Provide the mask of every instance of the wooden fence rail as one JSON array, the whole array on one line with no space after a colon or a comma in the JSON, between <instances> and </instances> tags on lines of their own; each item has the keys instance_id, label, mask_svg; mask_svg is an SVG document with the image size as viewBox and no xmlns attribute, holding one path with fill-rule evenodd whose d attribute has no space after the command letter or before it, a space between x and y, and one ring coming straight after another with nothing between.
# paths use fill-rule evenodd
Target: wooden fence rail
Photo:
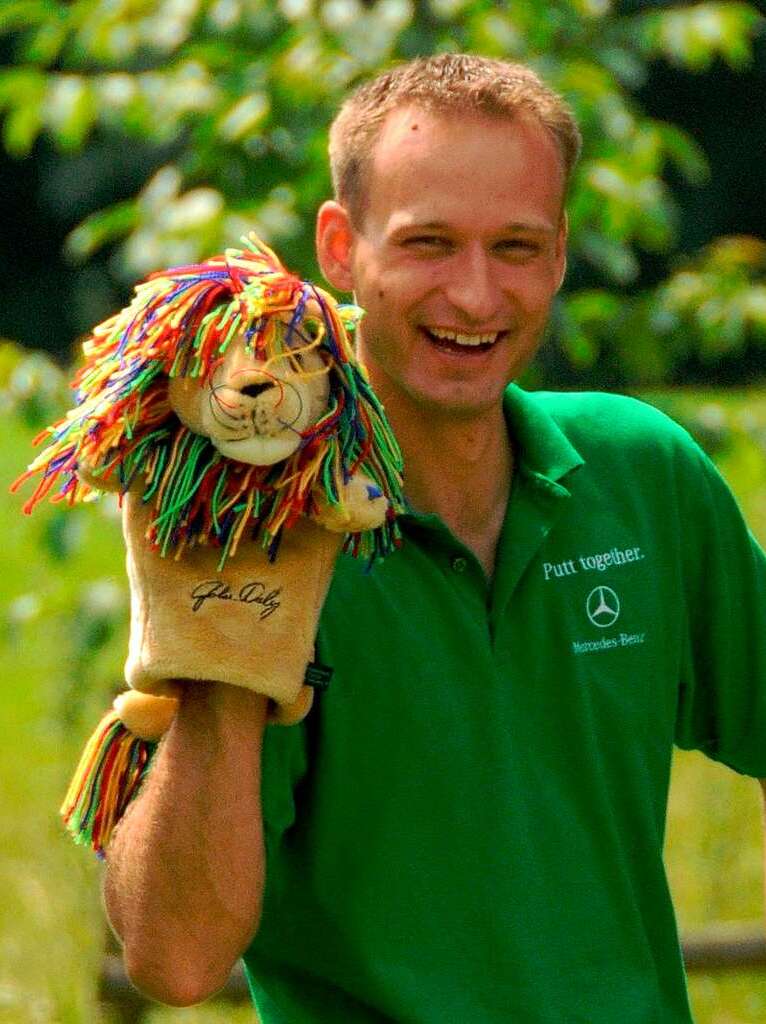
<instances>
[{"instance_id":1,"label":"wooden fence rail","mask_svg":"<svg viewBox=\"0 0 766 1024\"><path fill-rule=\"evenodd\" d=\"M744 969L766 969L766 934L762 926L744 926L740 924L719 924L690 935L683 940L684 961L688 972L697 971L701 972Z\"/></svg>"},{"instance_id":2,"label":"wooden fence rail","mask_svg":"<svg viewBox=\"0 0 766 1024\"><path fill-rule=\"evenodd\" d=\"M715 972L729 970L766 969L766 935L763 928L734 924L713 926L683 939L684 961L689 972ZM100 983L100 1000L109 1007L115 1017L123 1024L141 1024L145 1014L152 1004L132 987L126 976L121 958L113 954L104 958ZM224 989L216 997L234 1002L245 1002L249 997L247 985L241 966L237 965Z\"/></svg>"}]
</instances>

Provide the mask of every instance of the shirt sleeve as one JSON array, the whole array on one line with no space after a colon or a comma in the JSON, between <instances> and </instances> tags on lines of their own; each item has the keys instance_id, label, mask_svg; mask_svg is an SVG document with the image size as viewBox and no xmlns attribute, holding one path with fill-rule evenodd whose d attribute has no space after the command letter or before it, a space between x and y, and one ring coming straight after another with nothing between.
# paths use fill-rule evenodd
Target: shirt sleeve
<instances>
[{"instance_id":1,"label":"shirt sleeve","mask_svg":"<svg viewBox=\"0 0 766 1024\"><path fill-rule=\"evenodd\" d=\"M284 833L296 820L296 788L306 773L307 763L305 721L290 726L268 725L264 734L261 771L261 802L264 825L264 835L267 852L275 851Z\"/></svg>"},{"instance_id":2,"label":"shirt sleeve","mask_svg":"<svg viewBox=\"0 0 766 1024\"><path fill-rule=\"evenodd\" d=\"M747 526L736 501L712 462L695 446L693 477L685 481L687 523L683 523L687 626L683 646L675 743L685 749L695 749L743 774L766 779L766 556Z\"/></svg>"}]
</instances>

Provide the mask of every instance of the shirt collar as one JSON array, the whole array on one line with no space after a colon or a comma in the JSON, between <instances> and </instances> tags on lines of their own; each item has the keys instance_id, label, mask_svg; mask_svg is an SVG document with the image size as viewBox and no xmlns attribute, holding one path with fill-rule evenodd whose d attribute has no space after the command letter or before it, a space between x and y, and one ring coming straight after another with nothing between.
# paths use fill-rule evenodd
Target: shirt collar
<instances>
[{"instance_id":1,"label":"shirt collar","mask_svg":"<svg viewBox=\"0 0 766 1024\"><path fill-rule=\"evenodd\" d=\"M517 468L544 486L549 483L554 485L569 473L584 464L584 460L549 413L544 408L534 393L524 391L515 384L510 384L504 393L503 404L506 423L513 444ZM405 496L405 516L421 522L441 522L434 513L420 513L413 508ZM566 489L554 486L552 490L566 493ZM406 488L406 463L404 468Z\"/></svg>"},{"instance_id":2,"label":"shirt collar","mask_svg":"<svg viewBox=\"0 0 766 1024\"><path fill-rule=\"evenodd\" d=\"M504 411L509 433L513 443L517 467L534 477L555 483L583 464L584 460L536 395L523 390L515 384L510 384L504 395Z\"/></svg>"}]
</instances>

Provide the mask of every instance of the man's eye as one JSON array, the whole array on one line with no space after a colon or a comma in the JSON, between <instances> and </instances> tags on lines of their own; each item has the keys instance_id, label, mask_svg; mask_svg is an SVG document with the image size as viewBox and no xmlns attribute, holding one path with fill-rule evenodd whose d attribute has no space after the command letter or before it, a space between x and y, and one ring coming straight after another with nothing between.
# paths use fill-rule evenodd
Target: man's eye
<instances>
[{"instance_id":1,"label":"man's eye","mask_svg":"<svg viewBox=\"0 0 766 1024\"><path fill-rule=\"evenodd\" d=\"M533 255L537 253L539 249L538 243L528 239L509 239L498 243L496 248L503 253L515 255Z\"/></svg>"},{"instance_id":2,"label":"man's eye","mask_svg":"<svg viewBox=\"0 0 766 1024\"><path fill-rule=\"evenodd\" d=\"M437 236L414 236L404 241L404 245L411 248L430 249L444 249L448 248L450 243L447 239Z\"/></svg>"}]
</instances>

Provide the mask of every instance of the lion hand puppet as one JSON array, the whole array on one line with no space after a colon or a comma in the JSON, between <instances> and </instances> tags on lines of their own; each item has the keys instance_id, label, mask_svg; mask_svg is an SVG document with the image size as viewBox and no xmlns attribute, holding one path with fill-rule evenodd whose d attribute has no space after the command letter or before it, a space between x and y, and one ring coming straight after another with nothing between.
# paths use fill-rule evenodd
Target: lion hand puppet
<instances>
[{"instance_id":1,"label":"lion hand puppet","mask_svg":"<svg viewBox=\"0 0 766 1024\"><path fill-rule=\"evenodd\" d=\"M74 380L77 405L39 437L49 444L13 487L36 475L42 476L24 511L30 512L45 496L72 504L111 490L120 494L131 596L130 645L124 673L131 689L121 694L88 743L62 809L69 831L101 853L148 769L156 745L175 715L178 680L210 680L243 686L270 697L270 720L288 725L306 716L321 676L311 666L317 622L340 548L373 564L400 544L396 517L402 506L400 453L381 406L355 356L350 337L363 311L339 304L322 289L289 273L271 250L251 235L244 250L230 250L205 262L155 273L138 286L132 304L96 328L84 346L85 362Z\"/></svg>"}]
</instances>

